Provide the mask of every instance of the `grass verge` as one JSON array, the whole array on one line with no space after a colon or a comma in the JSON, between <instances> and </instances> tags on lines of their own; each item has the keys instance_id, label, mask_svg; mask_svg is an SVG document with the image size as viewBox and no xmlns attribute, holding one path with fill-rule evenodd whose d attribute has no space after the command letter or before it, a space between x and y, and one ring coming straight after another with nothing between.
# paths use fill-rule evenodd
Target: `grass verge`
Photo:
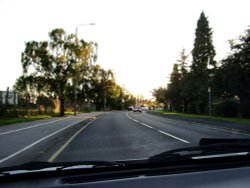
<instances>
[{"instance_id":1,"label":"grass verge","mask_svg":"<svg viewBox=\"0 0 250 188\"><path fill-rule=\"evenodd\" d=\"M186 118L197 119L204 119L217 121L226 122L236 123L239 124L250 125L250 119L235 118L231 118L215 116L202 115L192 114L179 113L163 111L164 110L156 110L153 112L157 112L163 114L177 116Z\"/></svg>"},{"instance_id":2,"label":"grass verge","mask_svg":"<svg viewBox=\"0 0 250 188\"><path fill-rule=\"evenodd\" d=\"M32 116L22 117L14 118L4 119L0 119L0 126L12 124L19 123L28 122L38 120L54 117L58 117L61 115L58 113L53 113L55 114L47 115L42 115ZM65 112L65 115L74 115L74 112ZM83 112L77 112L77 114L80 113L85 113Z\"/></svg>"},{"instance_id":3,"label":"grass verge","mask_svg":"<svg viewBox=\"0 0 250 188\"><path fill-rule=\"evenodd\" d=\"M36 116L22 117L16 118L4 119L0 119L0 126L12 124L26 122L38 120L49 118L53 117L50 115L38 115Z\"/></svg>"}]
</instances>

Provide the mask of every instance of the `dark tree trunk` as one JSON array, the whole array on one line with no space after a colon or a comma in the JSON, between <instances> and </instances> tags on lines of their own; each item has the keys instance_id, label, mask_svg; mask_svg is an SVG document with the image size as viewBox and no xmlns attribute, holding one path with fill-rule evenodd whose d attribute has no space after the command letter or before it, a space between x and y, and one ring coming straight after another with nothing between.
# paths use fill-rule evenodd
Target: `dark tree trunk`
<instances>
[{"instance_id":1,"label":"dark tree trunk","mask_svg":"<svg viewBox=\"0 0 250 188\"><path fill-rule=\"evenodd\" d=\"M62 95L60 98L60 116L64 116L65 115L64 112L64 98Z\"/></svg>"}]
</instances>

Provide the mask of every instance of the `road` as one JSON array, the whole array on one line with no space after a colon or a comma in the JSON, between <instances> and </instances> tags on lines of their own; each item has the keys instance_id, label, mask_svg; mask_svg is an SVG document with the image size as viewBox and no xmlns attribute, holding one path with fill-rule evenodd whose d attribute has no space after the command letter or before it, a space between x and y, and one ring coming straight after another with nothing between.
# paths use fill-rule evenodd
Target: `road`
<instances>
[{"instance_id":1,"label":"road","mask_svg":"<svg viewBox=\"0 0 250 188\"><path fill-rule=\"evenodd\" d=\"M0 127L0 167L16 165L32 161L44 161L55 162L93 160L120 160L145 158L164 151L183 147L187 147L197 145L200 139L205 137L214 138L249 138L250 134L221 129L205 125L169 119L146 113L137 113L122 111L115 111L113 112L97 113L97 112L61 118L55 118L26 123L4 126Z\"/></svg>"}]
</instances>

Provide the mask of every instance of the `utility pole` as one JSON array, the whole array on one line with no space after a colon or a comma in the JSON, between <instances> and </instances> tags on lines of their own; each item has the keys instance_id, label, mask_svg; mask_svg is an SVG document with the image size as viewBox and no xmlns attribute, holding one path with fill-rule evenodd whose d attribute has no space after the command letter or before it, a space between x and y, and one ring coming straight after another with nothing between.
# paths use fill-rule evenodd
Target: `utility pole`
<instances>
[{"instance_id":1,"label":"utility pole","mask_svg":"<svg viewBox=\"0 0 250 188\"><path fill-rule=\"evenodd\" d=\"M211 88L209 85L208 90L208 102L209 112L209 116L211 116Z\"/></svg>"},{"instance_id":2,"label":"utility pole","mask_svg":"<svg viewBox=\"0 0 250 188\"><path fill-rule=\"evenodd\" d=\"M74 93L74 116L76 116L77 101L77 97L76 86L76 78L73 78ZM77 40L78 43L78 37L77 39L78 31L78 27L83 26L97 25L94 23L88 23L86 24L78 24L75 29L75 33Z\"/></svg>"}]
</instances>

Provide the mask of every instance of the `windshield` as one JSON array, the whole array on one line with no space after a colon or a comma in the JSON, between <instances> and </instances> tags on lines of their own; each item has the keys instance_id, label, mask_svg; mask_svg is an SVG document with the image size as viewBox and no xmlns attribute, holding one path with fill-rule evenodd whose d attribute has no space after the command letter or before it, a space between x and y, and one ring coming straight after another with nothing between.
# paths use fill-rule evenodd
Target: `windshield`
<instances>
[{"instance_id":1,"label":"windshield","mask_svg":"<svg viewBox=\"0 0 250 188\"><path fill-rule=\"evenodd\" d=\"M175 1L153 0L120 0L52 0L0 0L1 35L0 50L0 168L19 165L37 161L42 162L119 161L126 161L136 159L147 159L166 151L197 146L202 138L227 139L245 139L250 137L250 23L249 0L228 1L201 0L179 0Z\"/></svg>"}]
</instances>

